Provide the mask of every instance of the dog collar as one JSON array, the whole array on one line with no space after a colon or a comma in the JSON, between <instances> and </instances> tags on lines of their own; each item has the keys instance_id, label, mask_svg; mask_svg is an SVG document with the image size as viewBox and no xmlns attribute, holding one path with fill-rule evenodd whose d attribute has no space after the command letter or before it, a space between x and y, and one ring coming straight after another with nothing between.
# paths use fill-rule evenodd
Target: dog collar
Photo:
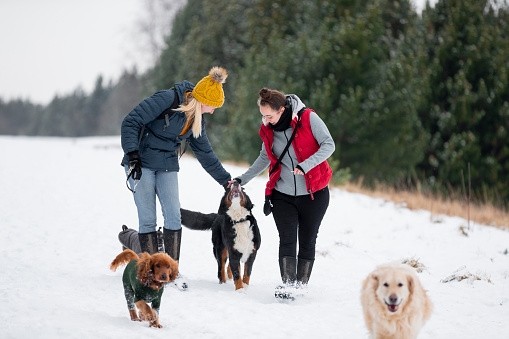
<instances>
[{"instance_id":1,"label":"dog collar","mask_svg":"<svg viewBox=\"0 0 509 339\"><path fill-rule=\"evenodd\" d=\"M250 214L249 213L246 217L238 220L233 220L232 218L233 223L235 224L247 221L251 218L252 218L252 215Z\"/></svg>"}]
</instances>

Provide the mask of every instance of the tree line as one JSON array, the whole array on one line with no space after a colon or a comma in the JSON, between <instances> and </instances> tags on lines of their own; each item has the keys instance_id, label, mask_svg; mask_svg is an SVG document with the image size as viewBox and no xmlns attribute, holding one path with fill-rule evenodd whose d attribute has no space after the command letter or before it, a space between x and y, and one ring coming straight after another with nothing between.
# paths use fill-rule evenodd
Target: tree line
<instances>
[{"instance_id":1,"label":"tree line","mask_svg":"<svg viewBox=\"0 0 509 339\"><path fill-rule=\"evenodd\" d=\"M4 122L13 103L0 102L0 133L40 135L66 135L85 131L63 127L68 124L80 126L74 119L89 127L88 135L118 134L122 117L144 96L185 79L196 82L213 66L221 65L230 72L225 86L226 104L207 120L207 132L220 158L252 163L262 147L258 132L261 121L256 102L259 88L268 87L296 94L325 121L336 143L336 151L330 160L338 182L351 178L362 178L369 185L379 182L405 188L418 186L421 190L448 194L461 192L470 162L473 193L480 200L492 200L507 204L509 200L509 11L506 0L439 0L434 7L427 6L419 16L408 0L219 0L213 1L189 0L176 16L160 57L152 69L142 76L127 73L136 78L138 94L127 96L124 90L115 90L121 84L97 85L98 91L86 96L78 92L41 107L18 101L16 106L27 115L36 114L39 118L5 129ZM117 102L129 102L128 108Z\"/></svg>"},{"instance_id":2,"label":"tree line","mask_svg":"<svg viewBox=\"0 0 509 339\"><path fill-rule=\"evenodd\" d=\"M80 87L70 94L54 97L48 105L40 105L34 104L27 100L18 99L5 102L0 99L0 134L13 135L78 137L84 136L113 135L119 134L121 122L125 116L139 101L143 87L143 77L138 75L136 69L123 73L117 82L105 82L102 76L97 77L94 88L90 94L86 94Z\"/></svg>"}]
</instances>

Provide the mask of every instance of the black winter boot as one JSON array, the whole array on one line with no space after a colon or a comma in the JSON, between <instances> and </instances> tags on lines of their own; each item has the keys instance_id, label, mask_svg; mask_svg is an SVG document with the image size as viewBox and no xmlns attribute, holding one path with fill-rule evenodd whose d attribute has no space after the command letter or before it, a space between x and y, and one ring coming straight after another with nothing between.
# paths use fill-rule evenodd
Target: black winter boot
<instances>
[{"instance_id":1,"label":"black winter boot","mask_svg":"<svg viewBox=\"0 0 509 339\"><path fill-rule=\"evenodd\" d=\"M122 245L122 250L129 249L133 251L139 255L142 251L141 250L139 238L138 233L136 230L128 228L125 224L122 227L122 231L119 233L118 238L120 242Z\"/></svg>"},{"instance_id":2,"label":"black winter boot","mask_svg":"<svg viewBox=\"0 0 509 339\"><path fill-rule=\"evenodd\" d=\"M296 278L296 265L297 261L295 257L292 257L287 256L279 258L279 260L280 272L282 280L284 284L291 284L295 282Z\"/></svg>"},{"instance_id":3,"label":"black winter boot","mask_svg":"<svg viewBox=\"0 0 509 339\"><path fill-rule=\"evenodd\" d=\"M296 265L297 261L295 257L284 256L279 258L279 262L281 277L284 285L277 286L275 290L275 295L276 299L284 300L282 299L294 300L293 290L295 289L296 275Z\"/></svg>"},{"instance_id":4,"label":"black winter boot","mask_svg":"<svg viewBox=\"0 0 509 339\"><path fill-rule=\"evenodd\" d=\"M298 258L297 271L297 282L303 285L307 285L310 277L311 275L312 269L314 262L314 260L310 260L306 259Z\"/></svg>"},{"instance_id":5,"label":"black winter boot","mask_svg":"<svg viewBox=\"0 0 509 339\"><path fill-rule=\"evenodd\" d=\"M175 260L179 263L180 255L180 247L181 241L182 229L177 230L177 231L164 228L163 230L164 248L166 253ZM173 286L182 291L187 290L188 286L187 280L179 273L177 277L173 282Z\"/></svg>"},{"instance_id":6,"label":"black winter boot","mask_svg":"<svg viewBox=\"0 0 509 339\"><path fill-rule=\"evenodd\" d=\"M163 231L163 235L165 252L173 259L179 262L180 254L180 249L182 229L177 231L171 230L164 228Z\"/></svg>"},{"instance_id":7,"label":"black winter boot","mask_svg":"<svg viewBox=\"0 0 509 339\"><path fill-rule=\"evenodd\" d=\"M158 249L157 232L153 231L155 232L145 233L139 233L139 241L141 249L141 252L146 252L151 255L154 254L158 253Z\"/></svg>"}]
</instances>

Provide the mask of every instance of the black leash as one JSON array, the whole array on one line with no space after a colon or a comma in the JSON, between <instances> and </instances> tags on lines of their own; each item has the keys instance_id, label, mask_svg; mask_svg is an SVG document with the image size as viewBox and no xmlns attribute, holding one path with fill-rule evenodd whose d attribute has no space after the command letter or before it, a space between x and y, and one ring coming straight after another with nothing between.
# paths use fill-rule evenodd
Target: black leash
<instances>
[{"instance_id":1,"label":"black leash","mask_svg":"<svg viewBox=\"0 0 509 339\"><path fill-rule=\"evenodd\" d=\"M298 119L290 139L289 140L282 153L278 159L276 163L269 173L269 176L277 169L281 162L283 157L288 150L296 134L296 133L302 114L306 108L307 107L303 107L298 113Z\"/></svg>"},{"instance_id":2,"label":"black leash","mask_svg":"<svg viewBox=\"0 0 509 339\"><path fill-rule=\"evenodd\" d=\"M139 182L139 180L136 180L133 178L134 183L134 187L132 190L129 186L128 182L129 178L132 178L133 176L133 172L134 166L131 167L130 166L127 174L126 185L129 190L133 193L136 193L135 189Z\"/></svg>"}]
</instances>

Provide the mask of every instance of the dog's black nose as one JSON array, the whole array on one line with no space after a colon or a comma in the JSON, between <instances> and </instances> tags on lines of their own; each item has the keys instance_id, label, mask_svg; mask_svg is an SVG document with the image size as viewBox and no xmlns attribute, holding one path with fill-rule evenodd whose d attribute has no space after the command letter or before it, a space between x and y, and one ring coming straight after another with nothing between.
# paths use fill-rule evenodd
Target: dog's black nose
<instances>
[{"instance_id":1,"label":"dog's black nose","mask_svg":"<svg viewBox=\"0 0 509 339\"><path fill-rule=\"evenodd\" d=\"M162 280L166 280L168 276L165 274L164 273L161 277Z\"/></svg>"},{"instance_id":2,"label":"dog's black nose","mask_svg":"<svg viewBox=\"0 0 509 339\"><path fill-rule=\"evenodd\" d=\"M397 295L393 294L392 293L389 297L389 301L392 303L396 303L398 300L398 299Z\"/></svg>"}]
</instances>

